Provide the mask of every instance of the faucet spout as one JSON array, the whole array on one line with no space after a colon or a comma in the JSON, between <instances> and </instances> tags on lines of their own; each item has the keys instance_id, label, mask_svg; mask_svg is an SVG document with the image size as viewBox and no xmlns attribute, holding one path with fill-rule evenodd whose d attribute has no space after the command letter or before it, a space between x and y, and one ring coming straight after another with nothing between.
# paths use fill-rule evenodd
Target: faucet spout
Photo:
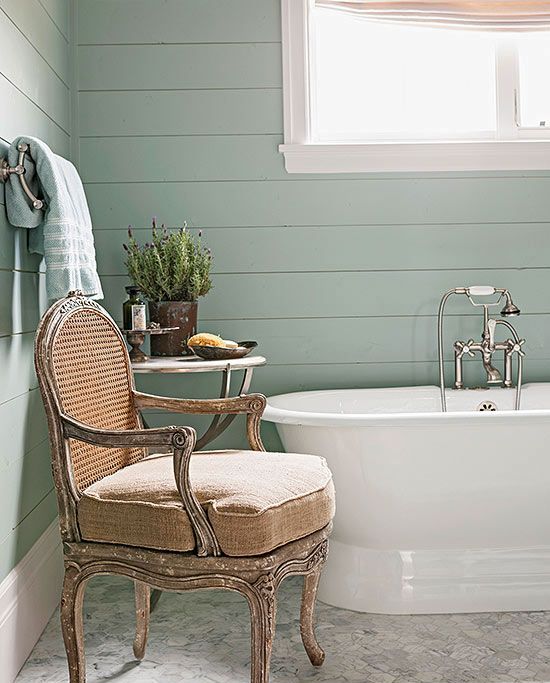
<instances>
[{"instance_id":1,"label":"faucet spout","mask_svg":"<svg viewBox=\"0 0 550 683\"><path fill-rule=\"evenodd\" d=\"M496 384L500 385L502 382L502 376L499 370L492 365L492 352L483 350L482 355L482 361L484 369L487 375L487 383L491 385Z\"/></svg>"}]
</instances>

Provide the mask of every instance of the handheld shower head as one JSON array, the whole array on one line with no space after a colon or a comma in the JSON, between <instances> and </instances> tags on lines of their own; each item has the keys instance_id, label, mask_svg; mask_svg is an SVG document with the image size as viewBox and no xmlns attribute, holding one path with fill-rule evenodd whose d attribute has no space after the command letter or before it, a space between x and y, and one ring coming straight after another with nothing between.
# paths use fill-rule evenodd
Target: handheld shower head
<instances>
[{"instance_id":1,"label":"handheld shower head","mask_svg":"<svg viewBox=\"0 0 550 683\"><path fill-rule=\"evenodd\" d=\"M504 307L501 312L501 316L506 317L512 317L516 316L516 317L520 315L520 309L514 304L510 294L506 289L503 294L506 298L506 303Z\"/></svg>"}]
</instances>

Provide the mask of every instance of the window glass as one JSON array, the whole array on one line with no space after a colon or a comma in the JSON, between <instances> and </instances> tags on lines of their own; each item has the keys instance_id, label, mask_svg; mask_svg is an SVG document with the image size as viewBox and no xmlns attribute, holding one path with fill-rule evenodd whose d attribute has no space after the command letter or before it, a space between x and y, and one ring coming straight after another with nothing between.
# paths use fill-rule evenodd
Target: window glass
<instances>
[{"instance_id":1,"label":"window glass","mask_svg":"<svg viewBox=\"0 0 550 683\"><path fill-rule=\"evenodd\" d=\"M518 37L518 44L520 81L520 99L519 104L520 122L522 127L540 127L541 122L545 122L546 126L550 127L550 35L545 32Z\"/></svg>"},{"instance_id":2,"label":"window glass","mask_svg":"<svg viewBox=\"0 0 550 683\"><path fill-rule=\"evenodd\" d=\"M314 139L321 142L362 141L373 139L444 139L495 136L496 120L495 34L407 26L371 21L318 7L314 11L315 41L313 58L314 70L312 81L312 123ZM546 65L550 56L548 48Z\"/></svg>"}]
</instances>

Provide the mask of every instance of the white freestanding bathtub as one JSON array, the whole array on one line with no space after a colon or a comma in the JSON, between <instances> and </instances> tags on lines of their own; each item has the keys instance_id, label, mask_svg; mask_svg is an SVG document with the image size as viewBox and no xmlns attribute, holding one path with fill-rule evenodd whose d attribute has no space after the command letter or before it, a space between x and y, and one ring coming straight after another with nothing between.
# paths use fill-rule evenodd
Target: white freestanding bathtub
<instances>
[{"instance_id":1,"label":"white freestanding bathtub","mask_svg":"<svg viewBox=\"0 0 550 683\"><path fill-rule=\"evenodd\" d=\"M550 610L550 383L524 385L520 412L512 411L515 389L447 391L448 413L440 413L439 388L430 386L408 388L320 391L280 395L269 398L264 420L275 422L286 451L323 455L333 471L337 497L337 510L330 553L318 597L329 604L360 611L396 614L528 610ZM497 409L479 412L481 407Z\"/></svg>"}]
</instances>

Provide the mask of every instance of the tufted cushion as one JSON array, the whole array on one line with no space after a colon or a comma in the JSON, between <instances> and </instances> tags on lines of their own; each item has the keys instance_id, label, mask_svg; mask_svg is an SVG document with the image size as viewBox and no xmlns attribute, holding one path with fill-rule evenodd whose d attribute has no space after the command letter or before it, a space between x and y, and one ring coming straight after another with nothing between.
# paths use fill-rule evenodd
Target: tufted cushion
<instances>
[{"instance_id":1,"label":"tufted cushion","mask_svg":"<svg viewBox=\"0 0 550 683\"><path fill-rule=\"evenodd\" d=\"M319 530L330 522L334 514L334 491L331 474L324 459L309 455L239 451L196 452L191 458L190 473L193 491L207 512L223 552L230 556L248 556L264 554L275 548ZM78 519L83 539L175 551L192 551L195 546L194 535L175 483L172 455L159 454L148 457L96 482L86 489L78 505Z\"/></svg>"}]
</instances>

